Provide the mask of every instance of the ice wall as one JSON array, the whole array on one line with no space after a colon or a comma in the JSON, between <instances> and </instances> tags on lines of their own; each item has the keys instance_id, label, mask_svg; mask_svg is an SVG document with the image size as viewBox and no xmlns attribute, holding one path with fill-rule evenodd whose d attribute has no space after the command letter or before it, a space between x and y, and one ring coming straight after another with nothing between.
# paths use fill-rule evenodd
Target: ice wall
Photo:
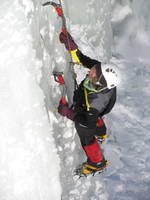
<instances>
[{"instance_id":1,"label":"ice wall","mask_svg":"<svg viewBox=\"0 0 150 200\"><path fill-rule=\"evenodd\" d=\"M12 1L1 1L0 14L0 25L1 29L0 34L0 108L0 116L0 199L15 200L42 200L56 199L60 200L61 196L61 189L59 179L59 159L57 155L57 150L53 138L45 107L44 96L42 89L39 86L41 75L42 62L37 57L37 53L33 45L33 40L30 23L27 19L27 15L32 13L34 9L33 5L31 1L25 1L25 4L21 1L16 0Z\"/></svg>"}]
</instances>

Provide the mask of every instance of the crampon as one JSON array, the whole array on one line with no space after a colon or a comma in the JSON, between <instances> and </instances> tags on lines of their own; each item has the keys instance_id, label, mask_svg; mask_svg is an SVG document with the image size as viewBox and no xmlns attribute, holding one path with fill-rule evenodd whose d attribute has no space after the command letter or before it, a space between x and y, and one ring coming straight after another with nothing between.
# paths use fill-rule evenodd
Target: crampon
<instances>
[{"instance_id":1,"label":"crampon","mask_svg":"<svg viewBox=\"0 0 150 200\"><path fill-rule=\"evenodd\" d=\"M94 176L100 174L105 171L107 166L108 166L108 160L105 160L102 166L98 167L94 167L90 165L86 162L79 166L78 167L78 168L74 170L74 176L79 176L79 178L84 177L86 177L90 175Z\"/></svg>"}]
</instances>

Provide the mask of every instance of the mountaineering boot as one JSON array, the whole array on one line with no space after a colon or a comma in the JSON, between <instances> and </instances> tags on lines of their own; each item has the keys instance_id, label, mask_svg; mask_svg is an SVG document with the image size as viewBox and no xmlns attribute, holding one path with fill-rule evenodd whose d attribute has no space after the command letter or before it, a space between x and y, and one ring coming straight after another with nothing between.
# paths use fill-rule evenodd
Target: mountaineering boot
<instances>
[{"instance_id":1,"label":"mountaineering boot","mask_svg":"<svg viewBox=\"0 0 150 200\"><path fill-rule=\"evenodd\" d=\"M108 164L108 161L103 158L103 160L102 161L98 163L94 163L90 161L88 161L82 164L83 168L82 169L82 174L86 174L85 175L89 174L93 174L93 176L96 172L100 173L105 169Z\"/></svg>"},{"instance_id":2,"label":"mountaineering boot","mask_svg":"<svg viewBox=\"0 0 150 200\"><path fill-rule=\"evenodd\" d=\"M90 161L88 161L84 163L75 170L75 175L79 175L77 176L82 177L86 176L85 177L91 174L91 175L95 176L93 175L102 173L107 166L108 165L108 161L103 158L103 160L102 161L98 163L94 163Z\"/></svg>"},{"instance_id":3,"label":"mountaineering boot","mask_svg":"<svg viewBox=\"0 0 150 200\"><path fill-rule=\"evenodd\" d=\"M79 175L80 177L82 176L86 176L90 174L96 175L94 174L97 173L101 173L106 166L107 164L107 162L104 157L103 154L102 150L100 146L97 141L96 139L91 145L88 145L84 146L84 149L88 158L87 162L84 163L75 170L75 175Z\"/></svg>"}]
</instances>

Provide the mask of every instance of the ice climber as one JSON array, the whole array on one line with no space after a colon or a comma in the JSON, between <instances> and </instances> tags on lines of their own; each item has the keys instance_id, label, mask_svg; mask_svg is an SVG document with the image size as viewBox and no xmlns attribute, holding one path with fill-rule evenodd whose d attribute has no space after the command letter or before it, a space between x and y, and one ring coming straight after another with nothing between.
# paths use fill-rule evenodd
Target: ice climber
<instances>
[{"instance_id":1,"label":"ice climber","mask_svg":"<svg viewBox=\"0 0 150 200\"><path fill-rule=\"evenodd\" d=\"M103 116L110 112L114 105L116 101L116 87L118 83L118 77L113 66L105 64L105 65L98 61L90 58L85 55L81 52L71 36L71 35L63 30L60 34L60 42L64 44L67 50L72 54L73 60L83 66L90 69L90 70L87 76L80 84L78 88L74 93L73 100L73 107L70 108L67 102L61 99L58 109L58 111L61 115L65 116L74 121L76 129L80 139L83 148L87 156L87 161L82 164L81 173L85 174L89 174L94 172L103 170L106 167L107 163L103 154L102 150L98 141L99 137L101 139L105 138L106 134L106 127L103 118Z\"/></svg>"}]
</instances>

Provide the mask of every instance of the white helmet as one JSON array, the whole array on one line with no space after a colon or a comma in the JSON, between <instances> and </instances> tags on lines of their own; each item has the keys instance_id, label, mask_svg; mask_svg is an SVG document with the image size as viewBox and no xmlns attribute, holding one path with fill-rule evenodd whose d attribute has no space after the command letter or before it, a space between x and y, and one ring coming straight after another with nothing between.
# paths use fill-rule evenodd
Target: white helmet
<instances>
[{"instance_id":1,"label":"white helmet","mask_svg":"<svg viewBox=\"0 0 150 200\"><path fill-rule=\"evenodd\" d=\"M116 72L116 65L111 63L109 64L103 64L102 62L101 67L102 69L102 73L107 83L107 88L109 89L113 88L117 86L119 82L119 80L118 76Z\"/></svg>"}]
</instances>

